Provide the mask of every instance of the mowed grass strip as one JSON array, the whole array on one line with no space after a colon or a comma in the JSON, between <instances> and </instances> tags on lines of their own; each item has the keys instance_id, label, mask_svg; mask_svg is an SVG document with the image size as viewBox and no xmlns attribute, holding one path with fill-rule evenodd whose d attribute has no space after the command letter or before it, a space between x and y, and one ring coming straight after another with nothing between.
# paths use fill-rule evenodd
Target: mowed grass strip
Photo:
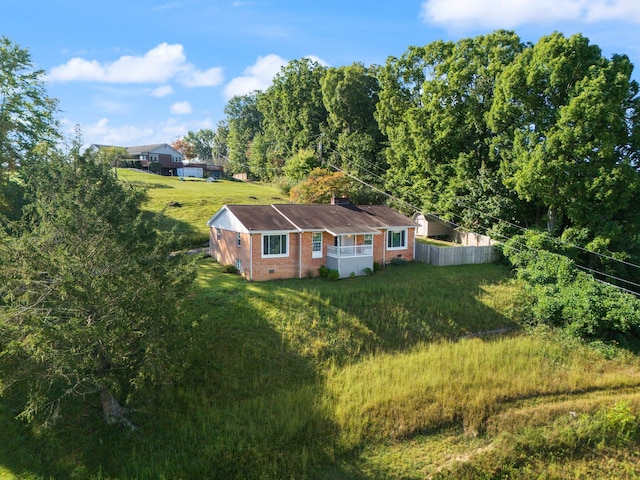
<instances>
[{"instance_id":1,"label":"mowed grass strip","mask_svg":"<svg viewBox=\"0 0 640 480\"><path fill-rule=\"evenodd\" d=\"M208 182L204 179L188 178L182 180L178 177L161 176L128 169L118 169L118 178L146 191L149 198L144 207L153 212L164 212L166 218L161 224L161 228L166 229L176 228L179 233L186 235L190 244L199 245L208 241L209 233L206 223L213 214L225 204L257 204L286 203L287 199L273 186L258 183L237 181L232 179L225 179L215 182Z\"/></svg>"}]
</instances>

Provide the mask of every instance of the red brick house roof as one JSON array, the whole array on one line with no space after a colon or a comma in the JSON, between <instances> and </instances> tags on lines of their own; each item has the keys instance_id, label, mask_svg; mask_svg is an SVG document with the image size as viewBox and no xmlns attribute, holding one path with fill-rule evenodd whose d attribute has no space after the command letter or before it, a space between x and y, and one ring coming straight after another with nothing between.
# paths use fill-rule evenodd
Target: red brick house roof
<instances>
[{"instance_id":1,"label":"red brick house roof","mask_svg":"<svg viewBox=\"0 0 640 480\"><path fill-rule=\"evenodd\" d=\"M321 204L273 204L271 205L226 205L210 219L207 225L211 226L216 216L225 209L233 214L242 224L248 232L263 231L284 231L288 230L309 231L327 230L334 234L361 233L377 233L379 228L400 227L415 227L416 225L412 220L387 206L377 205L358 206L350 204L333 205Z\"/></svg>"}]
</instances>

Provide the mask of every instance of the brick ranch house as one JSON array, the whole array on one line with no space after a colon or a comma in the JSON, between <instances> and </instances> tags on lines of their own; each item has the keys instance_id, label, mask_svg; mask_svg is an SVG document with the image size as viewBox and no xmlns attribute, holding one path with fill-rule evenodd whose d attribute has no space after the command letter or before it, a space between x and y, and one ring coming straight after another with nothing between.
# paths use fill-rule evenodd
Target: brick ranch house
<instances>
[{"instance_id":1,"label":"brick ranch house","mask_svg":"<svg viewBox=\"0 0 640 480\"><path fill-rule=\"evenodd\" d=\"M357 206L347 202L333 202L329 204L224 205L207 223L210 228L209 254L223 265L234 265L246 279L254 281L312 276L316 276L321 266L338 271L341 278L357 275L363 275L377 263L384 265L396 258L413 261L416 222L386 206Z\"/></svg>"}]
</instances>

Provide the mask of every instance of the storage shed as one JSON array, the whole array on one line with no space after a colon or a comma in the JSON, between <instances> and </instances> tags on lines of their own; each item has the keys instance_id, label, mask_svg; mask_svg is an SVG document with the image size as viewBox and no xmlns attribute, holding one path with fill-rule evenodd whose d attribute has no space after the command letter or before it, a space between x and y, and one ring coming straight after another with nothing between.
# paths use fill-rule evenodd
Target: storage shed
<instances>
[{"instance_id":1,"label":"storage shed","mask_svg":"<svg viewBox=\"0 0 640 480\"><path fill-rule=\"evenodd\" d=\"M204 176L202 167L183 167L177 169L177 175L180 177L188 177L203 178Z\"/></svg>"},{"instance_id":2,"label":"storage shed","mask_svg":"<svg viewBox=\"0 0 640 480\"><path fill-rule=\"evenodd\" d=\"M454 229L452 225L430 214L417 213L412 216L413 221L419 225L416 231L416 235L418 236L441 239L451 239Z\"/></svg>"}]
</instances>

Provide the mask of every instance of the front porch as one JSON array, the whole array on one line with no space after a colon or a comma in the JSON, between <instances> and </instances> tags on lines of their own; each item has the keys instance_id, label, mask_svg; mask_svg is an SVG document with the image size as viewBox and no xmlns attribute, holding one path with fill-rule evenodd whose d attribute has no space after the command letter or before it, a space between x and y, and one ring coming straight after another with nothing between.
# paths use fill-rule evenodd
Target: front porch
<instances>
[{"instance_id":1,"label":"front porch","mask_svg":"<svg viewBox=\"0 0 640 480\"><path fill-rule=\"evenodd\" d=\"M340 278L345 278L354 275L365 275L369 272L373 271L373 247L370 245L360 245L356 246L345 246L341 247L329 246L327 248L326 265L329 270L338 270Z\"/></svg>"},{"instance_id":2,"label":"front porch","mask_svg":"<svg viewBox=\"0 0 640 480\"><path fill-rule=\"evenodd\" d=\"M372 229L371 233L360 233L334 233L335 239L335 246L327 246L326 261L326 267L331 270L338 270L340 278L345 278L354 275L360 276L365 275L373 270L373 235L380 233Z\"/></svg>"}]
</instances>

